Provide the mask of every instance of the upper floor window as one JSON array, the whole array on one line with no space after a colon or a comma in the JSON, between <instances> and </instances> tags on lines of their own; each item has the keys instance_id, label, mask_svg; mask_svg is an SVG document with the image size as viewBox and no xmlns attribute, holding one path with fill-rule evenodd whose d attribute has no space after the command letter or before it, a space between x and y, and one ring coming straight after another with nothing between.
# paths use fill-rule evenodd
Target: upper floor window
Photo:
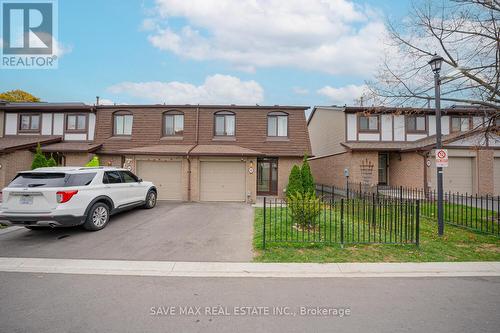
<instances>
[{"instance_id":1,"label":"upper floor window","mask_svg":"<svg viewBox=\"0 0 500 333\"><path fill-rule=\"evenodd\" d=\"M451 132L464 132L470 130L471 126L471 121L470 117L466 116L452 116L451 119Z\"/></svg>"},{"instance_id":2,"label":"upper floor window","mask_svg":"<svg viewBox=\"0 0 500 333\"><path fill-rule=\"evenodd\" d=\"M40 121L41 117L40 114L22 114L21 116L20 114L19 131L22 132L39 132L40 130Z\"/></svg>"},{"instance_id":3,"label":"upper floor window","mask_svg":"<svg viewBox=\"0 0 500 333\"><path fill-rule=\"evenodd\" d=\"M424 116L410 115L406 117L406 125L407 133L420 133L424 132L425 133L427 129L426 126L426 117Z\"/></svg>"},{"instance_id":4,"label":"upper floor window","mask_svg":"<svg viewBox=\"0 0 500 333\"><path fill-rule=\"evenodd\" d=\"M370 116L360 115L358 119L359 119L359 131L362 132L378 132L379 130L379 117L375 115L376 116Z\"/></svg>"},{"instance_id":5,"label":"upper floor window","mask_svg":"<svg viewBox=\"0 0 500 333\"><path fill-rule=\"evenodd\" d=\"M77 131L81 132L86 130L87 123L87 118L85 114L68 114L66 118L66 130L69 131Z\"/></svg>"},{"instance_id":6,"label":"upper floor window","mask_svg":"<svg viewBox=\"0 0 500 333\"><path fill-rule=\"evenodd\" d=\"M268 114L267 123L267 135L273 137L288 137L288 114L281 112L272 112Z\"/></svg>"},{"instance_id":7,"label":"upper floor window","mask_svg":"<svg viewBox=\"0 0 500 333\"><path fill-rule=\"evenodd\" d=\"M184 113L177 111L169 111L163 114L163 130L164 136L182 136L184 128Z\"/></svg>"},{"instance_id":8,"label":"upper floor window","mask_svg":"<svg viewBox=\"0 0 500 333\"><path fill-rule=\"evenodd\" d=\"M235 136L235 115L233 112L225 111L221 111L216 113L215 114L215 136Z\"/></svg>"},{"instance_id":9,"label":"upper floor window","mask_svg":"<svg viewBox=\"0 0 500 333\"><path fill-rule=\"evenodd\" d=\"M114 113L114 133L112 134L119 136L129 136L132 134L133 116L130 112L123 111L119 111Z\"/></svg>"}]
</instances>

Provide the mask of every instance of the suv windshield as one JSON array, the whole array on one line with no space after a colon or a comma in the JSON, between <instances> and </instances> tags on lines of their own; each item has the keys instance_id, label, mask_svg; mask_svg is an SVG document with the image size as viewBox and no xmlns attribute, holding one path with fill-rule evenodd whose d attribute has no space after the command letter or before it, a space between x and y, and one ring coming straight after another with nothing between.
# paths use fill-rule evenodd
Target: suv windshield
<instances>
[{"instance_id":1,"label":"suv windshield","mask_svg":"<svg viewBox=\"0 0 500 333\"><path fill-rule=\"evenodd\" d=\"M85 186L89 185L97 173L66 174L64 173L55 173L29 172L27 173L21 173L17 175L9 185L9 187L62 187Z\"/></svg>"}]
</instances>

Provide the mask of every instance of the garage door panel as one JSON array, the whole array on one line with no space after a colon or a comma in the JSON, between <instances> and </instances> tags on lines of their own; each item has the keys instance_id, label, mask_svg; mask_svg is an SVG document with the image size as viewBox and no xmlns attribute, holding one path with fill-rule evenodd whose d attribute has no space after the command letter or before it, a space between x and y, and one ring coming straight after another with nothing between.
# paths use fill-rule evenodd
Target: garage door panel
<instances>
[{"instance_id":1,"label":"garage door panel","mask_svg":"<svg viewBox=\"0 0 500 333\"><path fill-rule=\"evenodd\" d=\"M200 201L233 201L244 202L246 198L245 173L245 162L230 162L208 161L202 161L200 165L201 170L200 177Z\"/></svg>"},{"instance_id":2,"label":"garage door panel","mask_svg":"<svg viewBox=\"0 0 500 333\"><path fill-rule=\"evenodd\" d=\"M137 161L137 174L143 179L147 181L152 181L155 185L158 191L158 200L182 200L182 163L179 161L171 162L173 161Z\"/></svg>"},{"instance_id":3,"label":"garage door panel","mask_svg":"<svg viewBox=\"0 0 500 333\"><path fill-rule=\"evenodd\" d=\"M443 187L445 192L473 193L473 158L467 157L449 157L449 166L443 169ZM429 176L431 180L433 189L437 189L436 172L435 160L433 158L432 165L432 169L431 167Z\"/></svg>"}]
</instances>

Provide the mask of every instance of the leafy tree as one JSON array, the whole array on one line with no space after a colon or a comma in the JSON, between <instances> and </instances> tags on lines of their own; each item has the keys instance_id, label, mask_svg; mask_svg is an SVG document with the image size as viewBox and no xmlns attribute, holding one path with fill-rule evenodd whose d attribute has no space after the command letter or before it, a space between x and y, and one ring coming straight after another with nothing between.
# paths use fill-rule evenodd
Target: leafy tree
<instances>
[{"instance_id":1,"label":"leafy tree","mask_svg":"<svg viewBox=\"0 0 500 333\"><path fill-rule=\"evenodd\" d=\"M320 214L324 207L324 205L319 198L316 197L315 193L307 192L303 194L299 192L294 193L296 194L291 194L287 202L290 209L291 214L293 222L302 228L314 229L317 223L317 216Z\"/></svg>"},{"instance_id":2,"label":"leafy tree","mask_svg":"<svg viewBox=\"0 0 500 333\"><path fill-rule=\"evenodd\" d=\"M302 185L304 193L316 194L315 193L315 186L313 177L311 171L310 166L307 160L307 155L304 156L302 167L301 170Z\"/></svg>"},{"instance_id":3,"label":"leafy tree","mask_svg":"<svg viewBox=\"0 0 500 333\"><path fill-rule=\"evenodd\" d=\"M49 167L53 167L57 166L57 163L52 154L51 154L49 159L47 161L47 166Z\"/></svg>"},{"instance_id":4,"label":"leafy tree","mask_svg":"<svg viewBox=\"0 0 500 333\"><path fill-rule=\"evenodd\" d=\"M40 98L36 97L29 93L22 90L16 89L18 90L13 90L2 93L0 93L0 100L4 100L8 102L40 102Z\"/></svg>"},{"instance_id":5,"label":"leafy tree","mask_svg":"<svg viewBox=\"0 0 500 333\"><path fill-rule=\"evenodd\" d=\"M303 194L304 190L302 183L302 179L301 170L299 166L298 165L294 165L291 171L289 178L288 185L286 190L286 194L289 199L291 196L296 194L297 192Z\"/></svg>"},{"instance_id":6,"label":"leafy tree","mask_svg":"<svg viewBox=\"0 0 500 333\"><path fill-rule=\"evenodd\" d=\"M37 168L46 167L48 166L48 162L44 154L42 153L40 143L38 143L33 161L31 167L32 170Z\"/></svg>"},{"instance_id":7,"label":"leafy tree","mask_svg":"<svg viewBox=\"0 0 500 333\"><path fill-rule=\"evenodd\" d=\"M100 166L100 162L98 156L95 156L84 166L89 167L96 167Z\"/></svg>"}]
</instances>

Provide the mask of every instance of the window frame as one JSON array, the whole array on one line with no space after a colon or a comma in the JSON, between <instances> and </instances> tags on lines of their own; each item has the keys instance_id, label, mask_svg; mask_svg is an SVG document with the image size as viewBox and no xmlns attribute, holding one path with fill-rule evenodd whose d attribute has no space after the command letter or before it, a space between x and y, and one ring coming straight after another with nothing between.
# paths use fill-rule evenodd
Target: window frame
<instances>
[{"instance_id":1,"label":"window frame","mask_svg":"<svg viewBox=\"0 0 500 333\"><path fill-rule=\"evenodd\" d=\"M411 114L413 115L405 115L405 125L406 133L409 134L426 134L428 130L428 117L425 115ZM417 118L420 118L424 118L424 128L423 130L417 129ZM415 129L410 129L409 126L409 122L411 119L415 119Z\"/></svg>"},{"instance_id":2,"label":"window frame","mask_svg":"<svg viewBox=\"0 0 500 333\"><path fill-rule=\"evenodd\" d=\"M227 137L232 138L236 137L236 129L237 125L236 120L236 113L235 113L231 111L219 111L214 113L213 122L213 133L214 137ZM234 117L234 128L233 130L234 134L232 135L227 134L226 129L226 116L230 116ZM224 119L224 134L217 134L217 118L219 118L220 117Z\"/></svg>"},{"instance_id":3,"label":"window frame","mask_svg":"<svg viewBox=\"0 0 500 333\"><path fill-rule=\"evenodd\" d=\"M449 131L451 133L464 133L469 131L473 128L472 121L473 121L471 116L469 115L452 115L450 116ZM467 119L468 121L468 129L464 131L461 130L461 128L458 130L453 130L453 119Z\"/></svg>"},{"instance_id":4,"label":"window frame","mask_svg":"<svg viewBox=\"0 0 500 333\"><path fill-rule=\"evenodd\" d=\"M113 120L112 128L113 126L112 132L113 130L113 136L116 137L128 137L132 136L133 130L133 113L129 111L120 110L113 113L112 122ZM132 118L132 123L131 130L130 134L118 134L116 130L117 130L116 125L116 117L120 117L118 116L123 116L121 117L127 116L131 116ZM125 123L126 122L122 123L125 124Z\"/></svg>"},{"instance_id":5,"label":"window frame","mask_svg":"<svg viewBox=\"0 0 500 333\"><path fill-rule=\"evenodd\" d=\"M370 115L358 114L357 120L358 132L359 133L380 133L380 115L376 114L377 115ZM376 117L377 119L377 128L375 129L362 129L361 126L361 118L369 118L372 117Z\"/></svg>"},{"instance_id":6,"label":"window frame","mask_svg":"<svg viewBox=\"0 0 500 333\"><path fill-rule=\"evenodd\" d=\"M288 138L289 136L289 114L285 112L279 111L272 111L274 112L270 112L267 114L266 131L266 136L272 138ZM285 117L286 119L286 135L279 135L278 131L279 127L279 118L281 117ZM275 124L276 135L270 135L269 130L269 120L273 118L277 119L276 120L276 126Z\"/></svg>"},{"instance_id":7,"label":"window frame","mask_svg":"<svg viewBox=\"0 0 500 333\"><path fill-rule=\"evenodd\" d=\"M169 111L163 112L162 119L162 137L183 137L184 133L185 116L184 112L176 110L171 110ZM183 119L182 133L178 134L175 133L175 116L180 116L178 115L182 115ZM167 134L166 127L166 117L170 117L170 115L173 119L173 126L174 134Z\"/></svg>"},{"instance_id":8,"label":"window frame","mask_svg":"<svg viewBox=\"0 0 500 333\"><path fill-rule=\"evenodd\" d=\"M67 113L65 117L65 132L70 133L86 133L88 130L88 114L82 113ZM74 129L69 129L68 126L69 123L68 118L71 116L77 117L75 122L76 128ZM82 129L78 129L78 120L79 116L83 116L84 118L84 128Z\"/></svg>"},{"instance_id":9,"label":"window frame","mask_svg":"<svg viewBox=\"0 0 500 333\"><path fill-rule=\"evenodd\" d=\"M39 133L41 132L42 122L42 117L41 113L20 113L18 117L18 132L21 133ZM25 117L29 117L29 129L22 129L22 118ZM31 129L32 119L34 117L38 117L38 129Z\"/></svg>"}]
</instances>

